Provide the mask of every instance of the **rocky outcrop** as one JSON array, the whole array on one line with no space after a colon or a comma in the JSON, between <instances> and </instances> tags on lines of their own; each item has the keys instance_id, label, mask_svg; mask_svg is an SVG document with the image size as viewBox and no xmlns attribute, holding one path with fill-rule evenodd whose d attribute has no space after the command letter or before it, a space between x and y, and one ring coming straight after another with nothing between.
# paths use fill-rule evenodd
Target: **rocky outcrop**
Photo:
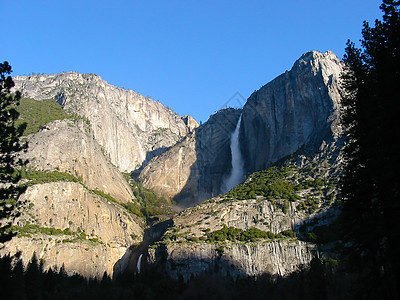
<instances>
[{"instance_id":1,"label":"rocky outcrop","mask_svg":"<svg viewBox=\"0 0 400 300\"><path fill-rule=\"evenodd\" d=\"M131 189L117 168L110 163L103 154L102 150L95 140L89 126L82 120L64 120L60 121L55 121L46 125L39 133L32 135L29 139L29 145L28 152L23 154L23 158L29 160L28 168L45 171L53 171L55 170L71 174L77 178L91 190L99 190L114 197L116 200L122 203L130 203L134 198Z\"/></svg>"},{"instance_id":2,"label":"rocky outcrop","mask_svg":"<svg viewBox=\"0 0 400 300\"><path fill-rule=\"evenodd\" d=\"M189 197L196 197L197 187L197 182L193 178L193 166L196 162L197 158L196 153L196 145L195 132L186 137L174 147L160 155L152 159L143 170L140 175L142 181L144 186L154 191L166 199L171 199L181 192L184 187L186 190Z\"/></svg>"},{"instance_id":3,"label":"rocky outcrop","mask_svg":"<svg viewBox=\"0 0 400 300\"><path fill-rule=\"evenodd\" d=\"M167 244L157 248L149 250L149 264L161 264L169 276L176 279L183 277L185 281L196 275L207 272L231 276L235 278L241 278L249 276L259 276L265 274L271 274L284 276L298 270L299 266L308 264L315 255L316 248L314 245L299 241L293 241L288 240L276 242L259 242L243 244L233 243L218 244L192 243L181 244L173 243Z\"/></svg>"},{"instance_id":4,"label":"rocky outcrop","mask_svg":"<svg viewBox=\"0 0 400 300\"><path fill-rule=\"evenodd\" d=\"M51 182L51 183L32 185L19 199L27 205L21 217L14 221L15 229L19 234L10 241L6 243L0 251L1 254L9 253L13 254L21 250L24 262L29 261L34 251L37 256L45 261L45 268L65 266L66 271L71 274L75 272L88 277L101 277L105 270L109 275L113 275L113 266L124 254L131 245L139 243L143 235L143 221L127 213L125 209L117 204L112 203L90 191L80 183L70 182ZM53 229L53 233L48 232Z\"/></svg>"},{"instance_id":5,"label":"rocky outcrop","mask_svg":"<svg viewBox=\"0 0 400 300\"><path fill-rule=\"evenodd\" d=\"M111 244L121 246L128 246L134 243L138 243L143 233L143 221L138 218L128 214L126 210L119 205L111 202L92 192L79 183L69 182L51 182L53 183L39 184L29 187L25 193L20 197L20 201L32 204L27 214L21 220L30 220L43 227L49 227L61 229L69 228L72 232L83 231L89 236L96 237L106 244ZM23 225L19 219L16 223Z\"/></svg>"},{"instance_id":6,"label":"rocky outcrop","mask_svg":"<svg viewBox=\"0 0 400 300\"><path fill-rule=\"evenodd\" d=\"M224 109L211 116L209 120L204 124L195 129L194 133L189 135L179 143L161 155L151 160L141 173L140 177L143 181L145 186L152 189L161 195L167 198L174 198L182 206L189 206L221 193L221 184L223 176L229 172L231 156L230 151L230 134L234 130L240 114L240 110L230 109Z\"/></svg>"},{"instance_id":7,"label":"rocky outcrop","mask_svg":"<svg viewBox=\"0 0 400 300\"><path fill-rule=\"evenodd\" d=\"M267 201L261 197L256 198L258 199L240 200L232 199L228 202L222 198L216 197L198 205L195 207L187 209L174 218L175 232L184 234L184 236L194 236L199 238L205 235L207 229L212 232L221 229L223 225L230 226L244 230L251 228L257 228L264 231L270 231L277 234L285 230L293 228L297 224L298 224L308 216L302 211L298 211L296 207L298 203L294 202L290 202L284 213L282 209L284 201L277 199L273 202Z\"/></svg>"},{"instance_id":8,"label":"rocky outcrop","mask_svg":"<svg viewBox=\"0 0 400 300\"><path fill-rule=\"evenodd\" d=\"M188 128L189 132L192 133L199 125L196 120L192 117L188 115L186 115L182 117L182 119Z\"/></svg>"},{"instance_id":9,"label":"rocky outcrop","mask_svg":"<svg viewBox=\"0 0 400 300\"><path fill-rule=\"evenodd\" d=\"M343 66L340 60L330 51L323 53L313 51L305 54L295 63L291 70L281 75L255 92L250 96L243 109L242 125L240 135L242 153L245 158L245 166L248 172L252 172L266 168L283 157L295 152L302 147L308 150L308 155L316 151L324 141L330 142L339 134L338 117L341 95L341 91L339 83L339 79Z\"/></svg>"},{"instance_id":10,"label":"rocky outcrop","mask_svg":"<svg viewBox=\"0 0 400 300\"><path fill-rule=\"evenodd\" d=\"M258 197L258 199L227 201L221 198L214 198L195 207L187 209L174 218L174 226L168 230L163 241L154 248L149 249L149 263L161 266L171 277L176 278L182 276L186 281L193 275L198 275L204 272L215 273L236 277L257 276L265 274L284 276L296 270L303 265L307 265L316 254L316 245L295 239L261 240L250 242L234 242L230 241L216 242L205 242L207 233L221 229L223 225L238 228L245 230L252 228L257 228L264 231L271 231L275 234L292 228L309 217L303 212L296 209L297 203L292 203L286 212L283 212L278 198L274 203Z\"/></svg>"},{"instance_id":11,"label":"rocky outcrop","mask_svg":"<svg viewBox=\"0 0 400 300\"><path fill-rule=\"evenodd\" d=\"M64 242L69 237L50 237L46 235L39 235L18 238L14 238L6 244L6 248L0 250L1 255L8 253L14 254L21 250L21 259L26 266L31 259L34 252L44 263L44 269L46 270L51 267L53 270L60 269L63 265L68 275L79 274L87 278L98 278L100 281L105 271L108 275L113 275L113 265L123 256L126 251L126 247L111 247L89 241L69 242Z\"/></svg>"},{"instance_id":12,"label":"rocky outcrop","mask_svg":"<svg viewBox=\"0 0 400 300\"><path fill-rule=\"evenodd\" d=\"M131 90L127 90L110 85L96 75L70 72L52 75L43 75L23 77L14 77L15 89L20 90L23 96L39 100L44 99L55 99L63 106L66 111L86 118L90 123L95 138L112 162L120 171L127 172L140 168L144 163L173 145L188 133L188 128L180 117L171 110L158 102L138 94Z\"/></svg>"},{"instance_id":13,"label":"rocky outcrop","mask_svg":"<svg viewBox=\"0 0 400 300\"><path fill-rule=\"evenodd\" d=\"M181 275L186 279L204 272L227 274L237 277L258 276L265 274L284 276L296 270L303 265L307 265L318 252L317 246L311 242L309 233L315 230L322 234L327 231L327 225L338 216L338 209L334 207L338 192L336 186L340 163L340 159L336 146L332 144L320 148L317 154L310 159L303 155L295 155L283 162L281 167L275 167L251 174L244 182L225 195L218 196L186 209L173 218L174 226L168 229L161 241L149 250L149 262L159 266L172 277L177 278ZM265 232L263 237L253 232Z\"/></svg>"}]
</instances>

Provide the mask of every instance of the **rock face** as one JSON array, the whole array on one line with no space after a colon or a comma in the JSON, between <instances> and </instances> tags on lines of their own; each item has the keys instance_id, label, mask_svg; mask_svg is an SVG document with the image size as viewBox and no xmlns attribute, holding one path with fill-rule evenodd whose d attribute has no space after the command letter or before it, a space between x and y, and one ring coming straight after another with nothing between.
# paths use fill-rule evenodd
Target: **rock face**
<instances>
[{"instance_id":1,"label":"rock face","mask_svg":"<svg viewBox=\"0 0 400 300\"><path fill-rule=\"evenodd\" d=\"M111 275L116 271L122 271L127 264L124 259L131 246L142 242L144 222L126 210L121 204L130 205L138 205L129 186L120 171L130 171L141 167L155 155L162 153L196 127L196 122L189 117L185 121L161 104L130 91L111 86L95 75L84 75L76 73L65 73L46 76L15 77L16 87L24 96L40 100L51 98L63 105L64 109L75 116L72 120L55 121L47 125L39 132L29 137L29 150L23 156L29 160L28 169L39 170L47 174L56 171L73 175L76 182L54 182L32 185L20 199L27 201L28 205L22 215L14 224L20 235L4 245L2 253L22 251L24 261L28 261L34 251L46 261L46 267L61 267L60 262L64 263L66 270L70 273L77 272L86 276L102 276L104 271ZM99 266L93 266L88 262L92 262ZM57 232L56 237L50 232Z\"/></svg>"},{"instance_id":2,"label":"rock face","mask_svg":"<svg viewBox=\"0 0 400 300\"><path fill-rule=\"evenodd\" d=\"M199 125L196 120L192 117L188 115L186 115L182 117L182 119L188 128L188 129L190 133L194 131Z\"/></svg>"},{"instance_id":3,"label":"rock face","mask_svg":"<svg viewBox=\"0 0 400 300\"><path fill-rule=\"evenodd\" d=\"M310 262L317 250L314 244L300 240L293 236L282 236L283 231L297 230L310 218L327 213L336 195L328 178L332 171L330 167L337 157L333 155L340 129L337 123L341 94L338 79L343 66L333 53L310 52L303 55L291 69L252 94L243 109L224 109L211 116L207 122L200 126L189 116L180 117L159 103L134 92L112 86L95 75L68 73L45 76L15 77L16 87L26 97L37 99L53 99L61 104L66 111L79 117L73 120L56 121L46 125L41 131L29 137L29 151L23 155L30 160L29 168L46 172L58 171L72 175L75 180L50 182L31 185L21 197L26 203L24 213L13 223L19 234L0 249L0 254L21 252L26 263L34 252L45 261L45 268L64 265L68 273L77 272L88 277L123 271L137 256L132 245L142 242L144 222L140 218L128 213L124 206L137 204L129 186L120 172L136 171L145 186L170 199L175 199L183 207L194 205L206 199L213 198L194 207L185 210L173 218L174 226L167 231L160 242L148 249L150 263L161 265L170 276L177 278L182 275L186 280L193 274L209 271L237 277L256 276L266 273L285 275ZM291 175L289 184L276 185L281 189L272 196L262 193L242 198L238 195L247 192L246 183L251 188L252 176L243 185L244 189L230 196L219 196L223 180L231 171L230 137L241 115L242 119L239 136L240 147L248 173L264 169L293 153L299 172ZM245 242L236 239L212 240L210 233L227 227L243 231L254 229L270 231L271 235ZM321 164L313 164L311 156L315 157ZM321 167L323 159L328 164L327 168ZM323 174L321 178L312 177L318 173ZM296 193L286 197L288 191Z\"/></svg>"},{"instance_id":4,"label":"rock face","mask_svg":"<svg viewBox=\"0 0 400 300\"><path fill-rule=\"evenodd\" d=\"M33 215L38 225L44 227L52 227L61 229L68 228L74 232L80 231L84 232L89 236L96 237L106 244L121 246L125 246L139 242L143 231L140 225L144 226L142 221L130 215L120 206L104 199L86 189L82 184L70 182L51 182L53 183L40 184L29 187L27 191L21 196L21 200L27 200L34 205L29 209L29 213Z\"/></svg>"},{"instance_id":5,"label":"rock face","mask_svg":"<svg viewBox=\"0 0 400 300\"><path fill-rule=\"evenodd\" d=\"M192 180L194 171L192 167L196 162L196 145L195 132L186 137L174 147L154 158L150 161L140 174L140 177L145 187L153 190L166 199L172 199L185 188L190 196L194 197L197 194L193 194L190 192L197 192L196 180Z\"/></svg>"},{"instance_id":6,"label":"rock face","mask_svg":"<svg viewBox=\"0 0 400 300\"><path fill-rule=\"evenodd\" d=\"M105 272L111 276L113 273L113 266L118 259L123 256L126 251L125 247L110 247L88 241L76 242L62 242L69 237L52 238L50 239L45 235L37 235L28 237L14 238L7 244L7 248L0 250L1 255L8 253L14 254L19 251L22 251L22 260L25 265L29 262L35 252L37 256L45 262L43 267L46 271L50 266L53 270L57 268L60 269L63 265L68 275L72 275L76 273L88 278L92 278L96 277L100 280Z\"/></svg>"},{"instance_id":7,"label":"rock face","mask_svg":"<svg viewBox=\"0 0 400 300\"><path fill-rule=\"evenodd\" d=\"M321 53L314 51L305 54L295 63L291 70L281 75L251 95L243 108L242 125L240 135L242 152L245 158L245 166L248 172L264 169L280 159L295 152L302 147L308 148L312 152L317 150L323 141L331 141L339 132L338 123L338 109L340 104L341 92L338 81L343 66L339 59L331 52Z\"/></svg>"},{"instance_id":8,"label":"rock face","mask_svg":"<svg viewBox=\"0 0 400 300\"><path fill-rule=\"evenodd\" d=\"M220 194L221 184L223 176L229 172L231 156L230 151L230 134L234 130L240 114L240 110L230 109L224 109L211 116L209 120L204 124L195 129L195 131L173 147L161 155L151 160L148 165L144 168L140 175L146 187L152 189L167 198L174 198L183 206L189 206L216 195Z\"/></svg>"},{"instance_id":9,"label":"rock face","mask_svg":"<svg viewBox=\"0 0 400 300\"><path fill-rule=\"evenodd\" d=\"M216 273L233 276L235 278L241 278L249 276L259 276L266 273L284 276L292 272L297 270L299 265L308 264L314 256L316 249L314 245L299 241L283 241L285 242L251 243L245 244L227 243L223 247L213 244L168 244L156 249L150 249L149 254L149 263L163 264L167 273L173 278L178 279L181 275L186 282L194 275L198 275L205 272Z\"/></svg>"},{"instance_id":10,"label":"rock face","mask_svg":"<svg viewBox=\"0 0 400 300\"><path fill-rule=\"evenodd\" d=\"M105 271L112 276L114 265L124 254L131 245L140 242L143 234L143 222L139 219L129 215L121 206L110 202L91 192L81 184L73 182L51 182L51 183L32 185L21 197L20 201L27 201L28 206L21 217L14 221L14 225L25 229L24 233L7 242L0 251L1 254L22 252L22 258L25 263L31 259L33 252L45 262L44 268L59 268L63 265L69 274L78 273L88 277L101 277ZM47 228L64 230L64 233L48 234L43 230ZM64 229L69 229L66 233Z\"/></svg>"},{"instance_id":11,"label":"rock face","mask_svg":"<svg viewBox=\"0 0 400 300\"><path fill-rule=\"evenodd\" d=\"M29 137L29 149L22 157L29 160L28 169L39 170L46 174L56 171L73 175L76 182L58 181L31 185L20 198L21 203L26 203L21 216L13 222L18 234L1 249L0 254L21 252L24 263L31 259L33 252L45 262L44 268L59 268L63 265L69 274L77 273L89 277L101 277L105 271L112 276L115 263L124 264L121 260L129 247L142 241L144 221L130 213L118 203L131 203L136 201L128 184L116 167L110 163L95 140L88 124L82 120L66 120L50 122L39 132Z\"/></svg>"},{"instance_id":12,"label":"rock face","mask_svg":"<svg viewBox=\"0 0 400 300\"><path fill-rule=\"evenodd\" d=\"M91 190L100 190L112 196L118 201L122 203L130 203L134 197L131 189L117 168L110 163L103 154L101 148L95 140L89 126L82 120L73 121L69 120L64 120L60 121L55 121L47 125L39 132L30 137L29 142L29 148L27 153L22 156L29 161L28 167L38 170L47 171L52 171L56 170L71 174L78 178Z\"/></svg>"},{"instance_id":13,"label":"rock face","mask_svg":"<svg viewBox=\"0 0 400 300\"><path fill-rule=\"evenodd\" d=\"M162 104L132 91L110 85L96 75L88 74L81 74L72 72L52 75L43 75L23 77L14 77L15 89L20 90L23 96L38 100L45 99L55 99L63 106L66 111L87 118L90 122L94 136L112 162L120 171L129 172L139 168L154 156L159 154L169 147L173 145L188 133L188 128L180 117Z\"/></svg>"},{"instance_id":14,"label":"rock face","mask_svg":"<svg viewBox=\"0 0 400 300\"><path fill-rule=\"evenodd\" d=\"M236 277L257 276L264 274L284 276L296 270L301 266L309 264L318 251L317 246L308 240L308 234L320 226L319 231L336 218L338 212L334 207L337 191L335 187L339 169L338 153L333 146L329 149L325 146L312 158L307 158L302 155L290 158L281 169L276 168L251 174L244 183L233 189L230 193L210 199L193 207L186 209L173 218L174 226L168 229L159 243L149 249L149 263L158 265L161 269L174 278L182 276L187 280L193 275L198 275L204 272L226 274ZM263 237L250 233L258 230L265 233L268 237ZM261 180L269 176L268 182ZM271 192L264 193L269 186ZM238 236L238 232L242 232L242 237ZM253 194L246 194L251 190Z\"/></svg>"},{"instance_id":15,"label":"rock face","mask_svg":"<svg viewBox=\"0 0 400 300\"><path fill-rule=\"evenodd\" d=\"M309 155L315 153L322 143L330 143L338 136L340 129L338 125L338 112L340 104L341 92L338 81L342 68L342 62L331 52L321 53L313 51L305 54L296 62L291 70L281 75L251 95L242 110L225 109L210 117L208 121L195 130L194 141L180 143L170 150L163 155L150 162L140 175L145 181L146 187L151 188L166 197L174 197L179 202L190 205L220 194L222 180L231 170L230 135L235 128L240 113L242 113L242 125L240 129L239 141L248 174L268 167L282 158L303 148ZM187 156L191 158L183 165L176 165L170 170L170 166Z\"/></svg>"}]
</instances>

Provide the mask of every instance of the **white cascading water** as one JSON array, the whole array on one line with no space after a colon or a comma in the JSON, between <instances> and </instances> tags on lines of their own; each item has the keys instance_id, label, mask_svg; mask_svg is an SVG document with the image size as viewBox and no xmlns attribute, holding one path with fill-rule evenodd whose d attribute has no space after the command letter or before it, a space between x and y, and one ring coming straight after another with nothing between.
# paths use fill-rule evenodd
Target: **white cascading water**
<instances>
[{"instance_id":1,"label":"white cascading water","mask_svg":"<svg viewBox=\"0 0 400 300\"><path fill-rule=\"evenodd\" d=\"M230 147L231 151L231 162L232 168L230 173L228 177L226 177L222 184L221 190L222 194L227 192L240 183L244 180L244 163L240 148L239 137L240 126L241 126L242 115L241 114L238 121L234 131L231 135Z\"/></svg>"},{"instance_id":2,"label":"white cascading water","mask_svg":"<svg viewBox=\"0 0 400 300\"><path fill-rule=\"evenodd\" d=\"M140 254L137 264L137 270L138 274L140 274L141 268L141 262L143 254Z\"/></svg>"}]
</instances>

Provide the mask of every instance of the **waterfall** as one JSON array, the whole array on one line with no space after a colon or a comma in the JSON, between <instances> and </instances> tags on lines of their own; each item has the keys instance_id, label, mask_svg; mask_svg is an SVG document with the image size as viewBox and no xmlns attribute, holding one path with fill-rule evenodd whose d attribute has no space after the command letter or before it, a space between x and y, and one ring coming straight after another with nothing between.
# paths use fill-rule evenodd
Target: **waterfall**
<instances>
[{"instance_id":1,"label":"waterfall","mask_svg":"<svg viewBox=\"0 0 400 300\"><path fill-rule=\"evenodd\" d=\"M138 274L140 274L141 268L141 262L143 254L140 254L137 264L137 270Z\"/></svg>"},{"instance_id":2,"label":"waterfall","mask_svg":"<svg viewBox=\"0 0 400 300\"><path fill-rule=\"evenodd\" d=\"M234 131L231 135L230 141L231 157L231 166L232 166L230 174L223 181L221 188L221 193L225 193L244 180L244 164L240 148L239 137L240 128L241 124L242 116L241 114L238 121Z\"/></svg>"}]
</instances>

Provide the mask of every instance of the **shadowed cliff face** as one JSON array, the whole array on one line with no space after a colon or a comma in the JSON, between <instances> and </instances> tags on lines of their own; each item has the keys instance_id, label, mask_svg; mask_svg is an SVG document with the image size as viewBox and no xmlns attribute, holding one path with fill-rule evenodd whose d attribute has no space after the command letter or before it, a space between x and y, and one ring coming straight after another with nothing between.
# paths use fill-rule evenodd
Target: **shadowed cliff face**
<instances>
[{"instance_id":1,"label":"shadowed cliff face","mask_svg":"<svg viewBox=\"0 0 400 300\"><path fill-rule=\"evenodd\" d=\"M164 244L155 249L149 249L149 262L153 264L162 264L167 274L173 278L178 279L181 275L186 282L194 275L199 275L206 272L211 273L215 273L236 278L241 278L249 276L255 277L265 274L271 274L285 276L298 269L298 266L308 264L311 260L315 251L315 245L310 244L300 241L289 241L287 242L253 243L249 245L243 244L235 244L225 245L224 249L219 249L217 245L213 244Z\"/></svg>"},{"instance_id":2,"label":"shadowed cliff face","mask_svg":"<svg viewBox=\"0 0 400 300\"><path fill-rule=\"evenodd\" d=\"M245 165L248 172L252 172L264 169L280 159L297 151L300 147L304 147L309 154L315 152L323 141L330 142L338 133L337 122L338 110L340 103L341 93L338 81L342 68L342 64L333 53L329 51L323 54L318 52L310 52L305 54L296 62L291 70L286 72L251 95L243 109L243 124L241 128L241 147L246 161Z\"/></svg>"}]
</instances>

